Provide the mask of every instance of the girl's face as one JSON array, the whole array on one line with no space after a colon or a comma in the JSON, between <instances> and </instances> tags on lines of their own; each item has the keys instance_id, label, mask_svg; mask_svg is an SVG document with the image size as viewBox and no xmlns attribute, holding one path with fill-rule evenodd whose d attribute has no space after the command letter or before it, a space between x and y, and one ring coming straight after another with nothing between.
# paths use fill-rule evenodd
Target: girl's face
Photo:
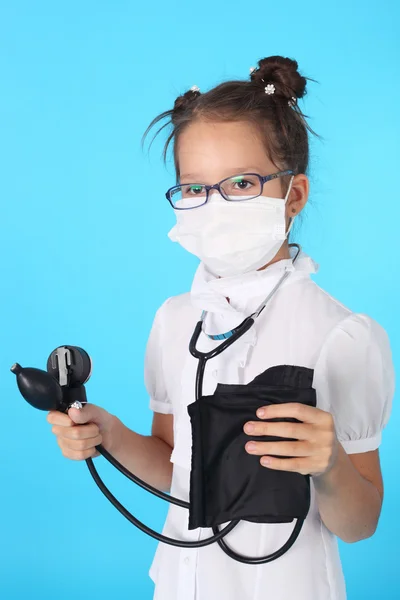
<instances>
[{"instance_id":1,"label":"girl's face","mask_svg":"<svg viewBox=\"0 0 400 600\"><path fill-rule=\"evenodd\" d=\"M219 122L197 121L189 125L180 135L177 148L177 153L180 175L180 183L200 183L212 185L230 176L252 172L263 176L285 170L281 168L277 169L268 157L260 137L252 124L245 121ZM303 173L295 176L286 207L287 220L300 212L306 203L308 195L308 179ZM281 186L282 180L278 178L264 184L263 195L279 198L285 197Z\"/></svg>"}]
</instances>

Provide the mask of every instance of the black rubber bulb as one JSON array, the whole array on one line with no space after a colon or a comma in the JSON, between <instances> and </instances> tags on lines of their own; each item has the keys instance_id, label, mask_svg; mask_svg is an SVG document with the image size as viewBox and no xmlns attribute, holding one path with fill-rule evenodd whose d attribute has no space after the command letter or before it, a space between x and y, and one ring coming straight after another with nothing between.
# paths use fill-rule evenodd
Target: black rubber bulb
<instances>
[{"instance_id":1,"label":"black rubber bulb","mask_svg":"<svg viewBox=\"0 0 400 600\"><path fill-rule=\"evenodd\" d=\"M11 371L16 375L18 387L22 395L29 404L38 409L47 411L52 410L59 410L62 405L63 396L61 387L58 381L51 375L47 372L36 368L23 368L17 362L11 367Z\"/></svg>"}]
</instances>

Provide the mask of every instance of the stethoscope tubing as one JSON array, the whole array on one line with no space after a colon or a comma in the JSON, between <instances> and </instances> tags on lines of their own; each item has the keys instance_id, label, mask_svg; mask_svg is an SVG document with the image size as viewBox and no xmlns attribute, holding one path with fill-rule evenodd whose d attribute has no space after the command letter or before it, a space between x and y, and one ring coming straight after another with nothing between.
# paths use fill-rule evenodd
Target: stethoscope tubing
<instances>
[{"instance_id":1,"label":"stethoscope tubing","mask_svg":"<svg viewBox=\"0 0 400 600\"><path fill-rule=\"evenodd\" d=\"M198 548L207 546L219 540L233 530L239 521L232 521L223 529L210 537L196 541L186 541L168 537L153 530L131 514L117 499L109 490L101 479L90 457L85 461L92 476L98 487L107 498L122 515L136 527L141 531L156 540L173 546L185 548ZM171 497L157 490L125 469L118 461L107 452L101 444L96 446L96 449L114 466L130 479L151 493L155 490L158 497L171 502ZM186 508L189 506L186 502L173 498L172 502Z\"/></svg>"},{"instance_id":2,"label":"stethoscope tubing","mask_svg":"<svg viewBox=\"0 0 400 600\"><path fill-rule=\"evenodd\" d=\"M223 538L216 541L220 547L228 556L237 561L246 564L251 564L253 565L269 563L279 558L291 548L297 539L304 523L304 519L297 519L291 534L286 543L277 550L270 554L263 557L247 557L239 554L231 549ZM220 532L217 526L212 528L215 535Z\"/></svg>"}]
</instances>

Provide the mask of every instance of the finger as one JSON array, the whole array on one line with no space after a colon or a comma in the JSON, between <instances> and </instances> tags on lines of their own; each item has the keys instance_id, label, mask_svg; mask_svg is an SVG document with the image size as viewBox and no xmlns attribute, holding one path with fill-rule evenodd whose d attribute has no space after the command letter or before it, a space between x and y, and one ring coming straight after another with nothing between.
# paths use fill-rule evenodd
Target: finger
<instances>
[{"instance_id":1,"label":"finger","mask_svg":"<svg viewBox=\"0 0 400 600\"><path fill-rule=\"evenodd\" d=\"M92 448L88 450L82 450L76 451L69 449L62 449L62 454L67 458L73 460L79 461L84 460L98 456L98 453L95 448Z\"/></svg>"},{"instance_id":2,"label":"finger","mask_svg":"<svg viewBox=\"0 0 400 600\"><path fill-rule=\"evenodd\" d=\"M272 404L261 408L257 410L257 417L262 419L283 418L294 418L300 421L311 424L317 424L328 414L318 408L299 403L285 403L281 404Z\"/></svg>"},{"instance_id":3,"label":"finger","mask_svg":"<svg viewBox=\"0 0 400 600\"><path fill-rule=\"evenodd\" d=\"M263 456L260 460L260 464L265 467L269 469L281 471L297 472L305 475L309 474L311 470L310 463L308 458L290 458L286 459L282 458L278 458L270 456Z\"/></svg>"},{"instance_id":4,"label":"finger","mask_svg":"<svg viewBox=\"0 0 400 600\"><path fill-rule=\"evenodd\" d=\"M68 427L63 427L58 425L54 425L51 430L54 435L73 440L86 439L96 437L99 433L99 429L97 425L91 423L91 424Z\"/></svg>"},{"instance_id":5,"label":"finger","mask_svg":"<svg viewBox=\"0 0 400 600\"><path fill-rule=\"evenodd\" d=\"M94 438L78 440L72 440L70 439L66 440L62 438L57 438L58 444L62 450L81 451L85 451L93 448L98 445L102 443L102 436L100 435Z\"/></svg>"},{"instance_id":6,"label":"finger","mask_svg":"<svg viewBox=\"0 0 400 600\"><path fill-rule=\"evenodd\" d=\"M268 455L272 455L294 457L306 457L311 455L311 450L308 444L304 442L300 442L296 441L292 442L252 442L246 443L245 448L248 453L261 456Z\"/></svg>"},{"instance_id":7,"label":"finger","mask_svg":"<svg viewBox=\"0 0 400 600\"><path fill-rule=\"evenodd\" d=\"M70 419L68 415L59 411L51 411L46 415L46 420L51 424L60 426L65 427L69 427L73 425L73 421Z\"/></svg>"},{"instance_id":8,"label":"finger","mask_svg":"<svg viewBox=\"0 0 400 600\"><path fill-rule=\"evenodd\" d=\"M96 405L89 403L84 403L81 409L70 407L68 411L69 416L75 424L85 424L91 422L95 423L99 425L102 424L105 418L109 413L100 407Z\"/></svg>"},{"instance_id":9,"label":"finger","mask_svg":"<svg viewBox=\"0 0 400 600\"><path fill-rule=\"evenodd\" d=\"M245 424L244 429L245 433L254 436L260 436L267 435L285 438L290 438L298 440L306 440L312 438L313 426L309 424L286 422L278 422L252 421Z\"/></svg>"}]
</instances>

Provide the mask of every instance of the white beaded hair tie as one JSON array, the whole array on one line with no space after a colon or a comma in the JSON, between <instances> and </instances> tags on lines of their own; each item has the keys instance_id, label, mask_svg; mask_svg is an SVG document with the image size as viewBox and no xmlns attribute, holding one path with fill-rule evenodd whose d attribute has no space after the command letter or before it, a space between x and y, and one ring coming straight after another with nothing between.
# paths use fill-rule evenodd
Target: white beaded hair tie
<instances>
[{"instance_id":1,"label":"white beaded hair tie","mask_svg":"<svg viewBox=\"0 0 400 600\"><path fill-rule=\"evenodd\" d=\"M270 83L265 86L265 93L269 95L270 95L274 94L275 90L275 88L274 84Z\"/></svg>"}]
</instances>

